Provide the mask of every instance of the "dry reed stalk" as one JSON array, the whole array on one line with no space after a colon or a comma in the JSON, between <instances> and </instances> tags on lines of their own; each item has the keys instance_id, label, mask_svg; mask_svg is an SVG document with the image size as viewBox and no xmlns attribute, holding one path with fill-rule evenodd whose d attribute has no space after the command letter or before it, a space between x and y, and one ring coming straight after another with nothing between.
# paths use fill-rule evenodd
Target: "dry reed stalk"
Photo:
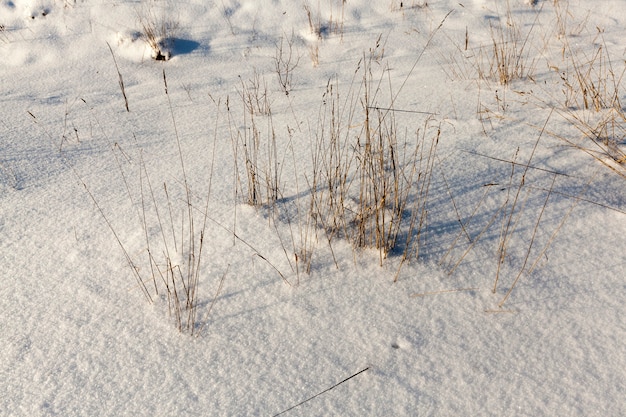
<instances>
[{"instance_id":1,"label":"dry reed stalk","mask_svg":"<svg viewBox=\"0 0 626 417\"><path fill-rule=\"evenodd\" d=\"M478 210L482 205L489 190L489 187L496 184L486 184L484 193L483 193L481 198L466 221L463 224L463 226L453 241L450 246L439 261L438 265L442 266L447 258L455 248L458 242L463 235L463 230L466 226L470 224ZM468 235L470 245L473 245L477 238L472 238ZM447 266L448 267L452 266L450 261Z\"/></svg>"},{"instance_id":2,"label":"dry reed stalk","mask_svg":"<svg viewBox=\"0 0 626 417\"><path fill-rule=\"evenodd\" d=\"M548 116L535 142L530 155L525 165L510 209L507 217L506 224L503 230L498 251L499 255L497 271L492 290L493 293L496 293L502 264L506 256L508 244L515 229L515 225L511 227L514 214L516 214L516 218L515 222L519 221L524 211L523 209L516 211L517 204L521 191L525 184L527 174L530 168L534 156L540 141L545 131L547 125L552 115L553 111L551 111ZM514 172L515 164L512 167L511 180ZM506 205L508 201L508 196L505 204Z\"/></svg>"},{"instance_id":3,"label":"dry reed stalk","mask_svg":"<svg viewBox=\"0 0 626 417\"><path fill-rule=\"evenodd\" d=\"M508 291L499 304L499 308L504 304L517 284L526 266L529 257L532 250L535 239L541 220L549 199L551 195L557 177L558 176L554 175L549 189L547 193L546 198L538 216L537 220L533 229L532 235L525 255L523 263L517 275L513 281Z\"/></svg>"},{"instance_id":4,"label":"dry reed stalk","mask_svg":"<svg viewBox=\"0 0 626 417\"><path fill-rule=\"evenodd\" d=\"M125 87L122 75L119 69L115 56L111 47L109 43L107 42L106 42L109 49L114 62L115 67L118 75L118 83L120 87L123 98L124 98L125 108L127 112L130 112L129 108L128 99L126 94Z\"/></svg>"},{"instance_id":5,"label":"dry reed stalk","mask_svg":"<svg viewBox=\"0 0 626 417\"><path fill-rule=\"evenodd\" d=\"M548 249L552 244L556 237L571 214L576 206L580 203L581 199L576 197L565 214L561 219L561 220L550 236L547 242L538 254L531 266L527 271L527 275L530 275L534 270ZM513 284L498 304L500 309L506 302L510 296L513 289L515 288ZM579 196L583 195L587 190L599 172L599 169L595 174L590 177L589 180L579 194Z\"/></svg>"}]
</instances>

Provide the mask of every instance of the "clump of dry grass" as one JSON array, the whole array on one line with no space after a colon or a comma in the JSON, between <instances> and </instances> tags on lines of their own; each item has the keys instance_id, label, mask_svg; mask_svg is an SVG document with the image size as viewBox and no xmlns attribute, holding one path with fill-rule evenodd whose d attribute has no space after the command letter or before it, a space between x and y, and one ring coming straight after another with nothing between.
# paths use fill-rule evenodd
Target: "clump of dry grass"
<instances>
[{"instance_id":1,"label":"clump of dry grass","mask_svg":"<svg viewBox=\"0 0 626 417\"><path fill-rule=\"evenodd\" d=\"M403 261L418 256L421 233L426 223L428 194L440 131L439 126L430 119L425 120L423 127L415 130L415 137L400 139L395 108L378 105L382 94L381 79L375 80L372 74L372 55L360 63L363 72L361 82L356 90L351 86L343 98L339 92L339 85L328 83L320 113L313 153L313 173L308 179L312 201L312 215L331 246L335 237L342 237L350 241L355 249L372 248L378 250L380 265L390 252L399 249Z\"/></svg>"},{"instance_id":2,"label":"clump of dry grass","mask_svg":"<svg viewBox=\"0 0 626 417\"><path fill-rule=\"evenodd\" d=\"M317 5L316 12L313 12L310 5L306 1L304 7L308 20L310 33L320 39L322 39L332 34L343 36L344 31L345 13L345 6L348 0L332 0L328 2L329 9L327 18L323 18L319 1Z\"/></svg>"},{"instance_id":3,"label":"clump of dry grass","mask_svg":"<svg viewBox=\"0 0 626 417\"><path fill-rule=\"evenodd\" d=\"M255 73L254 77L247 81L241 80L241 87L239 94L242 105L242 111L240 115L243 121L236 128L233 124L233 113L235 109L228 103L229 118L231 139L235 161L235 168L237 180L237 189L242 195L246 195L246 202L253 206L273 205L280 195L282 168L279 163L279 153L268 91L266 82ZM241 173L239 167L243 168ZM241 180L242 176L245 180Z\"/></svg>"},{"instance_id":4,"label":"clump of dry grass","mask_svg":"<svg viewBox=\"0 0 626 417\"><path fill-rule=\"evenodd\" d=\"M174 321L179 332L198 336L202 329L200 313L198 309L200 297L199 290L201 279L207 272L203 262L204 254L209 233L208 209L212 183L214 155L206 184L206 196L203 201L193 196L188 179L178 130L169 95L166 75L163 71L163 82L175 133L174 137L178 151L181 179L172 186L166 182L156 185L140 150L139 157L138 189L132 186L118 153L127 158L117 145L111 144L111 149L124 184L130 204L135 208L139 227L143 238L141 242L126 241L82 179L77 175L121 248L138 287L148 302L153 303L160 299L166 301L169 315ZM210 312L223 286L226 272L220 278L217 292L206 314ZM172 197L173 190L177 198Z\"/></svg>"},{"instance_id":5,"label":"clump of dry grass","mask_svg":"<svg viewBox=\"0 0 626 417\"><path fill-rule=\"evenodd\" d=\"M530 42L539 12L537 12L535 20L526 33L523 33L520 24L514 19L507 1L507 8L504 19L499 19L494 23L490 23L491 44L491 56L488 69L482 71L484 78L496 79L500 84L505 85L509 84L512 80L528 78L532 80L536 64L534 60L530 55Z\"/></svg>"},{"instance_id":6,"label":"clump of dry grass","mask_svg":"<svg viewBox=\"0 0 626 417\"><path fill-rule=\"evenodd\" d=\"M185 197L181 199L172 199L166 181L162 185L163 195L159 198L152 184L151 177L142 157L139 182L141 210L138 214L141 220L145 242L145 250L149 267L151 285L155 296L166 295L169 314L173 317L179 331L195 335L200 331L198 308L199 295L198 291L201 275L204 271L202 265L203 253L208 232L208 209L211 192L212 179L212 167L207 181L207 189L204 204L193 197L188 180L183 153L175 117L170 100L166 75L163 70L163 82L174 129L182 179L182 189L177 192ZM219 289L223 284L224 274L220 282ZM212 159L211 167L215 164Z\"/></svg>"},{"instance_id":7,"label":"clump of dry grass","mask_svg":"<svg viewBox=\"0 0 626 417\"><path fill-rule=\"evenodd\" d=\"M288 96L293 87L293 75L294 71L298 66L300 59L295 47L295 38L293 32L288 39L286 35L281 37L275 48L274 66L278 82L284 94Z\"/></svg>"},{"instance_id":8,"label":"clump of dry grass","mask_svg":"<svg viewBox=\"0 0 626 417\"><path fill-rule=\"evenodd\" d=\"M352 244L355 254L362 249L373 249L377 251L380 265L393 251L400 256L400 268L405 261L418 258L424 230L427 224L429 191L442 126L429 113L395 108L394 104L406 80L401 85L399 91L393 91L389 68L382 62L384 47L379 38L374 46L359 62L350 85L343 89L335 82L329 81L325 90L319 112L312 150L312 171L306 176L311 198L309 214L314 222L314 228L322 234L331 250L335 239L345 239ZM420 114L424 120L419 127L399 127L398 114L404 115L411 114L411 123ZM427 40L425 50L450 13L448 13ZM416 67L424 51L417 56L408 78ZM381 68L380 77L374 77L374 68Z\"/></svg>"},{"instance_id":9,"label":"clump of dry grass","mask_svg":"<svg viewBox=\"0 0 626 417\"><path fill-rule=\"evenodd\" d=\"M325 241L336 264L333 246L338 238L351 242L355 252L370 248L378 251L380 264L394 251L401 257L400 263L417 258L428 216L428 197L441 129L430 113L422 116L422 122L416 127L406 128L398 126L397 111L393 105L397 95L392 93L389 67L381 64L383 46L378 39L375 47L359 61L351 84L345 90L336 81L329 81L323 95L315 128L310 133L313 138L311 151L312 170L304 174L309 198L304 203L302 197L285 198L281 175L290 151L294 162L294 173L298 174L292 134L295 130L287 128L288 140L277 140L267 87L259 76L241 83L239 94L243 111L239 112L227 101L231 141L233 150L237 193L245 197L248 204L268 211L288 261L296 274L309 271L319 238ZM296 174L295 185L298 197L302 191ZM382 69L380 78L374 76L374 67ZM288 225L288 233L284 237L285 232L279 223ZM403 115L421 113L402 110ZM279 143L287 143L285 148L279 147ZM283 82L281 89L289 85Z\"/></svg>"},{"instance_id":10,"label":"clump of dry grass","mask_svg":"<svg viewBox=\"0 0 626 417\"><path fill-rule=\"evenodd\" d=\"M583 137L592 140L593 145L589 147L591 151L607 157L620 164L626 163L626 155L620 147L626 138L626 114L622 105L620 96L623 92L622 80L626 71L626 65L621 61L618 66L612 61L604 40L593 49L593 54L590 56L581 51L573 51L566 37L565 46L569 58L564 68L556 68L563 83L564 107L560 113L566 119L581 133Z\"/></svg>"},{"instance_id":11,"label":"clump of dry grass","mask_svg":"<svg viewBox=\"0 0 626 417\"><path fill-rule=\"evenodd\" d=\"M537 60L533 53L535 29L542 8L534 11L535 15L534 19L530 25L522 23L512 10L510 4L506 1L506 11L489 17L489 27L483 27L483 31L488 31L490 41L477 43L475 39L485 38L485 32L473 33L467 25L464 32L458 34L456 38L446 34L449 40L454 46L453 52L449 54L440 53L443 63L443 69L451 79L463 79L470 80L476 78L487 81L494 81L505 86L516 80L528 79L534 82Z\"/></svg>"},{"instance_id":12,"label":"clump of dry grass","mask_svg":"<svg viewBox=\"0 0 626 417\"><path fill-rule=\"evenodd\" d=\"M151 57L156 60L161 61L166 61L170 59L172 55L172 50L174 45L175 37L179 29L179 25L178 20L169 15L166 11L157 12L152 8L144 4L137 12L137 16L141 29L143 39L151 50Z\"/></svg>"}]
</instances>

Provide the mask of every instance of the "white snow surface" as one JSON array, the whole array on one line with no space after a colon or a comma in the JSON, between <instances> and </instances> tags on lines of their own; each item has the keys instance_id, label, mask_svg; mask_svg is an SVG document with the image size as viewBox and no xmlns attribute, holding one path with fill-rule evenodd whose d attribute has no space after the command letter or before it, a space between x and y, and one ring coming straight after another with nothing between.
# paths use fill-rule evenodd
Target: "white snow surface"
<instances>
[{"instance_id":1,"label":"white snow surface","mask_svg":"<svg viewBox=\"0 0 626 417\"><path fill-rule=\"evenodd\" d=\"M231 0L209 1L0 0L0 254L3 266L0 305L0 415L9 416L399 416L626 416L626 179L624 166L578 129L580 120L598 120L600 114L566 101L568 92L577 91L575 62L584 68L594 61L608 93L625 102L626 3L619 1L380 0ZM314 145L330 125L328 85L340 94L334 103L355 114L342 128L342 138L351 140L364 128L363 81L367 70L379 91L372 104L395 116L398 140L412 147L419 136L440 133L426 206L428 215L420 234L420 254L402 263L402 249L393 250L381 264L375 249L356 249L340 235L329 245L323 230L315 229L310 272L295 270L295 257L309 204ZM241 97L255 82L272 113L255 117L264 138L275 137L280 195L274 206L252 207L247 203L242 141L252 128ZM191 225L185 219L191 205L196 235L203 229L203 246L198 261L197 318L193 331L179 332L175 316L170 316L162 279L147 260L149 248L156 259L163 259L162 236L167 236L172 265L188 265L189 250L178 248ZM516 27L520 64L530 70L503 86L489 71L499 27ZM168 24L170 60L154 61L141 23ZM520 189L505 255L498 274L500 244L516 190ZM612 152L624 152L624 108L619 109ZM286 95L276 71L281 45L291 78ZM143 295L126 255L144 280L152 302Z\"/></svg>"}]
</instances>

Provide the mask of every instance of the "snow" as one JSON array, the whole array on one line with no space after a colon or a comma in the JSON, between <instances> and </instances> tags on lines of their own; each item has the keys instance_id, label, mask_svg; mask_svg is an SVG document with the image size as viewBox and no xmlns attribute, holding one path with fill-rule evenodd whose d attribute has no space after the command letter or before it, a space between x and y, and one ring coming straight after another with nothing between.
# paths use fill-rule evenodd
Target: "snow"
<instances>
[{"instance_id":1,"label":"snow","mask_svg":"<svg viewBox=\"0 0 626 417\"><path fill-rule=\"evenodd\" d=\"M0 290L0 416L28 416L307 415L356 415L614 416L626 414L625 313L626 221L624 110L620 105L585 110L576 81L577 64L611 98L623 99L625 3L618 1L396 1L199 1L0 0L0 97L0 253L4 265ZM349 142L364 130L364 78L370 70L374 106L392 110L400 148L410 150L422 136L427 147L438 129L440 134L427 198L427 221L420 234L419 257L402 262L402 245L382 260L376 248L356 248L339 234L329 243L323 229L308 228L314 148L331 130L331 104L341 107L340 136ZM253 207L248 203L243 142L251 138L255 127L263 142L257 161L260 172L279 165L278 201ZM158 271L166 272L168 257L173 271L197 271L196 321L187 328L186 310L179 326ZM493 40L499 26L515 28L525 73L503 86L493 74ZM172 58L155 62L140 21L149 16L158 29L168 22ZM515 199L504 262L498 268L499 246ZM263 101L252 119L243 102L246 90ZM598 142L584 135L614 114ZM303 269L303 249L312 254L309 274ZM353 195L344 202L347 211L359 209ZM278 82L277 65L289 79L285 88ZM191 216L195 247L190 249Z\"/></svg>"}]
</instances>

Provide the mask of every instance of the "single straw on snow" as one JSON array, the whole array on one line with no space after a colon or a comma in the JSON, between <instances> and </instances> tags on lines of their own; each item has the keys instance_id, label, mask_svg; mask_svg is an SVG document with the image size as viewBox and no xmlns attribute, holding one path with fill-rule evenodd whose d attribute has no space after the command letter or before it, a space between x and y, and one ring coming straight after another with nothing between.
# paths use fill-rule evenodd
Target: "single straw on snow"
<instances>
[{"instance_id":1,"label":"single straw on snow","mask_svg":"<svg viewBox=\"0 0 626 417\"><path fill-rule=\"evenodd\" d=\"M358 372L346 378L340 382L313 396L289 408L284 410L279 413L274 415L273 417L276 417L296 408L305 403L327 392L344 383L369 369L369 367L366 367Z\"/></svg>"}]
</instances>

